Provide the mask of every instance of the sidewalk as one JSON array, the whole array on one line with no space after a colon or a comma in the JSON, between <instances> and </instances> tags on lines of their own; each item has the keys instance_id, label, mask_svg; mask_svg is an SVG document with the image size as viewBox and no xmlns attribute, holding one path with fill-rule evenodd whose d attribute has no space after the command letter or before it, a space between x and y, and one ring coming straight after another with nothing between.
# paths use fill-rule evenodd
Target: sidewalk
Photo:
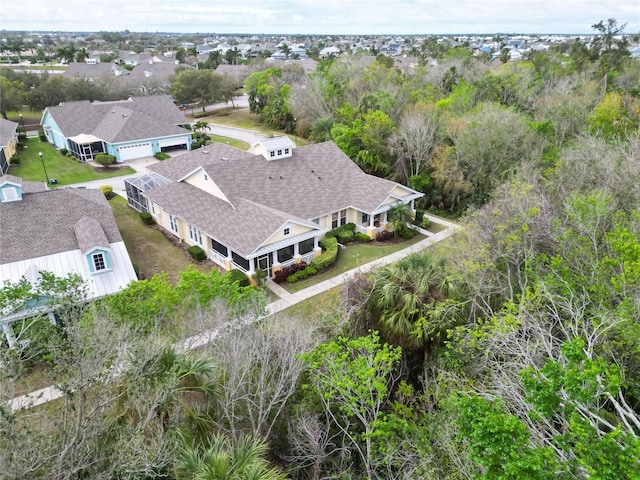
<instances>
[{"instance_id":1,"label":"sidewalk","mask_svg":"<svg viewBox=\"0 0 640 480\"><path fill-rule=\"evenodd\" d=\"M210 330L184 340L175 345L179 351L188 351L207 344L229 329L237 327L238 323L244 325L257 321L282 311L291 306L338 286L342 285L359 273L365 273L392 263L413 253L421 251L453 235L460 227L454 223L443 219L425 215L433 221L444 225L448 228L434 235L420 228L420 233L430 236L411 246L343 273L334 277L294 293L289 292L271 280L267 281L267 287L280 298L266 306L266 317L252 318L241 318L227 324L218 329ZM53 385L34 392L14 398L7 403L10 412L39 405L61 398L64 394Z\"/></svg>"}]
</instances>

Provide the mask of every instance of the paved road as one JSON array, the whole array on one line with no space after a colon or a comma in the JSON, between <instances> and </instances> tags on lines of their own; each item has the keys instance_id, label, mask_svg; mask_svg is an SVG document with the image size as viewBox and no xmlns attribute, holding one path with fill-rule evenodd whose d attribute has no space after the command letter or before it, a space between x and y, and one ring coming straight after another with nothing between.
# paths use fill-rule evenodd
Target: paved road
<instances>
[{"instance_id":1,"label":"paved road","mask_svg":"<svg viewBox=\"0 0 640 480\"><path fill-rule=\"evenodd\" d=\"M428 235L427 238L409 247L368 263L330 279L304 289L294 293L290 293L275 284L268 286L281 298L267 305L267 313L265 317L249 319L243 318L237 320L242 324L246 324L252 321L257 321L274 314L316 295L343 284L358 273L363 273L394 262L412 253L423 250L451 236L458 230L459 226L443 219L426 215L433 221L443 224L448 228L434 235L421 229L422 233ZM28 408L61 398L64 394L53 385L34 392L14 398L8 402L8 406L11 411L16 411L24 408ZM237 326L237 322L231 322L218 329L210 330L184 340L176 344L176 348L181 351L191 350L207 344L229 329Z\"/></svg>"},{"instance_id":2,"label":"paved road","mask_svg":"<svg viewBox=\"0 0 640 480\"><path fill-rule=\"evenodd\" d=\"M260 140L267 138L267 136L259 132L251 130L221 125L210 122L208 125L208 130L210 134L231 138L237 139L245 142L252 146ZM250 147L249 151L251 151Z\"/></svg>"}]
</instances>

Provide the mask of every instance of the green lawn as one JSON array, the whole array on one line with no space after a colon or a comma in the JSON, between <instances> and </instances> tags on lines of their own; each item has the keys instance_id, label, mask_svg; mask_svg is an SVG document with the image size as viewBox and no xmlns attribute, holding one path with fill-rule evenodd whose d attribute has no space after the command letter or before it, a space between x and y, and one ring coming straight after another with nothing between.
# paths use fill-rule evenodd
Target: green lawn
<instances>
[{"instance_id":1,"label":"green lawn","mask_svg":"<svg viewBox=\"0 0 640 480\"><path fill-rule=\"evenodd\" d=\"M43 143L37 138L29 138L26 148L20 154L20 166L12 166L9 173L29 181L46 181L42 162L38 152L42 152L45 166L48 177L57 179L57 185L66 185L105 178L109 178L136 173L131 167L113 167L109 169L98 168L61 155L51 144Z\"/></svg>"},{"instance_id":2,"label":"green lawn","mask_svg":"<svg viewBox=\"0 0 640 480\"><path fill-rule=\"evenodd\" d=\"M20 124L20 114L22 114L25 125L31 125L38 124L42 118L42 112L35 112L25 108L18 111L7 111L7 119Z\"/></svg>"},{"instance_id":3,"label":"green lawn","mask_svg":"<svg viewBox=\"0 0 640 480\"><path fill-rule=\"evenodd\" d=\"M246 109L232 110L227 115L213 115L206 118L207 122L223 125L230 126L257 131L267 136L278 135L286 135L299 146L309 145L311 142L298 136L287 134L282 131L272 129L262 124L258 115L252 114Z\"/></svg>"},{"instance_id":4,"label":"green lawn","mask_svg":"<svg viewBox=\"0 0 640 480\"><path fill-rule=\"evenodd\" d=\"M249 144L243 141L226 137L214 135L209 135L209 138L213 141L219 143L226 144L233 147L246 151L250 148Z\"/></svg>"},{"instance_id":5,"label":"green lawn","mask_svg":"<svg viewBox=\"0 0 640 480\"><path fill-rule=\"evenodd\" d=\"M377 245L374 243L359 243L348 245L344 249L340 249L337 260L332 267L320 273L294 283L290 283L284 282L281 286L293 293L358 267L364 264L395 252L410 246L424 239L423 235L419 234L412 238L401 242L384 245Z\"/></svg>"},{"instance_id":6,"label":"green lawn","mask_svg":"<svg viewBox=\"0 0 640 480\"><path fill-rule=\"evenodd\" d=\"M151 278L155 273L167 272L174 283L177 281L179 272L185 270L187 266L193 263L183 250L179 249L170 242L161 231L142 223L138 212L128 207L126 199L117 196L109 201L115 218L133 264L137 266L141 278ZM195 264L197 269L205 273L209 272L210 268L203 265Z\"/></svg>"},{"instance_id":7,"label":"green lawn","mask_svg":"<svg viewBox=\"0 0 640 480\"><path fill-rule=\"evenodd\" d=\"M326 326L335 321L342 311L343 295L344 286L340 285L289 307L281 312L284 315L300 318L315 323Z\"/></svg>"}]
</instances>

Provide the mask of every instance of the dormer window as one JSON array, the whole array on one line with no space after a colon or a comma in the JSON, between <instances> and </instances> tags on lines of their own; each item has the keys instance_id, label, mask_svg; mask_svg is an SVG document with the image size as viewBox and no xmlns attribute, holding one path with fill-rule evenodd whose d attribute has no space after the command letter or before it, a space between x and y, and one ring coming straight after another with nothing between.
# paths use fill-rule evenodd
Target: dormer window
<instances>
[{"instance_id":1,"label":"dormer window","mask_svg":"<svg viewBox=\"0 0 640 480\"><path fill-rule=\"evenodd\" d=\"M94 271L96 272L100 271L105 270L107 269L105 260L104 255L101 251L100 253L96 253L92 255L92 259L94 267Z\"/></svg>"},{"instance_id":2,"label":"dormer window","mask_svg":"<svg viewBox=\"0 0 640 480\"><path fill-rule=\"evenodd\" d=\"M273 151L270 152L270 157L273 157L271 158L275 157L275 152Z\"/></svg>"},{"instance_id":3,"label":"dormer window","mask_svg":"<svg viewBox=\"0 0 640 480\"><path fill-rule=\"evenodd\" d=\"M206 174L204 174L204 180L207 181L208 179L208 175Z\"/></svg>"},{"instance_id":4,"label":"dormer window","mask_svg":"<svg viewBox=\"0 0 640 480\"><path fill-rule=\"evenodd\" d=\"M291 149L287 148L284 150L285 154L289 154L290 150Z\"/></svg>"},{"instance_id":5,"label":"dormer window","mask_svg":"<svg viewBox=\"0 0 640 480\"><path fill-rule=\"evenodd\" d=\"M277 153L278 156L281 156L282 154L282 150L278 150Z\"/></svg>"}]
</instances>

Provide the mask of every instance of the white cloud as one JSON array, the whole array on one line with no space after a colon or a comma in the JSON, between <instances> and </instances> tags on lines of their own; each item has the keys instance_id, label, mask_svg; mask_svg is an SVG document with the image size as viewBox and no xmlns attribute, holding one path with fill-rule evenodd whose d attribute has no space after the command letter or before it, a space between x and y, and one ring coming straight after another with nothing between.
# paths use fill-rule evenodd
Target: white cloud
<instances>
[{"instance_id":1,"label":"white cloud","mask_svg":"<svg viewBox=\"0 0 640 480\"><path fill-rule=\"evenodd\" d=\"M495 0L488 2L473 0L327 0L322 2L281 0L242 0L226 3L189 0L106 0L98 1L66 0L62 2L47 0L29 0L27 13L21 2L3 2L0 28L10 30L45 30L90 31L110 30L198 32L269 33L318 33L337 34L344 33L365 34L392 33L405 34L452 33L590 33L592 24L614 17L620 24L627 23L626 33L640 33L640 7L637 0Z\"/></svg>"}]
</instances>

